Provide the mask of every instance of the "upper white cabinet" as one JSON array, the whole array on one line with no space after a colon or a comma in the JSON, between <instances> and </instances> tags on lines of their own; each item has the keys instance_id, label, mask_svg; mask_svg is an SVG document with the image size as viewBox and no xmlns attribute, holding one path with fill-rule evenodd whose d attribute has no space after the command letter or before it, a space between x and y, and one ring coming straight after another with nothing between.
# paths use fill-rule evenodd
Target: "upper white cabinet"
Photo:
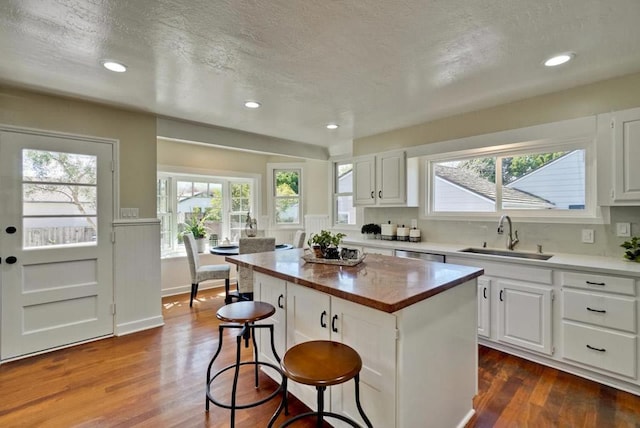
<instances>
[{"instance_id":1,"label":"upper white cabinet","mask_svg":"<svg viewBox=\"0 0 640 428\"><path fill-rule=\"evenodd\" d=\"M640 108L633 109L598 115L598 178L599 204L604 205L640 205L640 170L637 166L640 159Z\"/></svg>"},{"instance_id":2,"label":"upper white cabinet","mask_svg":"<svg viewBox=\"0 0 640 428\"><path fill-rule=\"evenodd\" d=\"M354 206L396 205L417 206L418 169L417 159L407 159L405 151L393 151L371 156L363 156L354 159L354 185L355 191Z\"/></svg>"}]
</instances>

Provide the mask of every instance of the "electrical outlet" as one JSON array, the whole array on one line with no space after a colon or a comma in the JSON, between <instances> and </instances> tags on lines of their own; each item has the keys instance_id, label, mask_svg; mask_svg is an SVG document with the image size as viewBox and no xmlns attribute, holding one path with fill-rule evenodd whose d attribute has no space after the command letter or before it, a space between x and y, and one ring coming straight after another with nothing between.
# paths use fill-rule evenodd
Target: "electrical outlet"
<instances>
[{"instance_id":1,"label":"electrical outlet","mask_svg":"<svg viewBox=\"0 0 640 428\"><path fill-rule=\"evenodd\" d=\"M592 229L582 229L582 243L590 243L590 244L594 243L594 230Z\"/></svg>"},{"instance_id":2,"label":"electrical outlet","mask_svg":"<svg viewBox=\"0 0 640 428\"><path fill-rule=\"evenodd\" d=\"M616 233L618 237L630 237L631 235L631 224L629 223L616 223Z\"/></svg>"}]
</instances>

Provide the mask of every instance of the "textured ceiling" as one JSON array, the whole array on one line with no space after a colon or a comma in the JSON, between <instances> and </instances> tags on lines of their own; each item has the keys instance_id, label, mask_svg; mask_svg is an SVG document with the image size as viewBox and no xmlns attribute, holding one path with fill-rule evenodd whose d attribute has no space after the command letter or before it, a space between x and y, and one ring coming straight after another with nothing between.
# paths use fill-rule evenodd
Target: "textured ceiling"
<instances>
[{"instance_id":1,"label":"textured ceiling","mask_svg":"<svg viewBox=\"0 0 640 428\"><path fill-rule=\"evenodd\" d=\"M8 84L144 110L166 116L330 147L350 143L353 139L446 116L640 71L640 0L399 0L132 0L1 0L0 5L0 82ZM550 70L540 65L548 55L571 50L578 54L573 62ZM130 71L120 75L102 69L100 60L109 58L125 63ZM259 100L264 107L248 111L242 103L249 99ZM331 121L341 124L339 130L329 131L323 126Z\"/></svg>"}]
</instances>

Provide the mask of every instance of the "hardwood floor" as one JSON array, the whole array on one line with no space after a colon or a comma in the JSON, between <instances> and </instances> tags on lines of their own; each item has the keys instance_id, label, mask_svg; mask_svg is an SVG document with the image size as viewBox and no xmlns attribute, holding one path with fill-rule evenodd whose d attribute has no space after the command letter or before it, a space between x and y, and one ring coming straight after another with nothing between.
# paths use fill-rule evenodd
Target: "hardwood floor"
<instances>
[{"instance_id":1,"label":"hardwood floor","mask_svg":"<svg viewBox=\"0 0 640 428\"><path fill-rule=\"evenodd\" d=\"M0 365L0 427L229 427L229 411L213 406L208 414L204 410L204 388L206 367L218 343L216 311L224 302L217 291L200 291L197 302L190 310L188 294L163 299L165 327L126 336L106 339ZM486 348L480 348L480 392L474 403L478 412L468 427L640 427L640 397L632 395ZM260 407L237 411L236 427L264 427L278 403L275 399ZM251 383L242 388L241 400L246 401L271 392L276 385L265 377L261 377L261 389L255 390ZM224 367L232 362L235 352L233 334L230 330L216 367ZM231 377L227 376L215 387L215 394L222 394L229 386ZM297 414L307 409L294 398L290 405L291 414ZM313 427L312 421L304 421L295 427ZM243 357L250 359L250 349L243 349ZM282 414L279 423L286 418Z\"/></svg>"}]
</instances>

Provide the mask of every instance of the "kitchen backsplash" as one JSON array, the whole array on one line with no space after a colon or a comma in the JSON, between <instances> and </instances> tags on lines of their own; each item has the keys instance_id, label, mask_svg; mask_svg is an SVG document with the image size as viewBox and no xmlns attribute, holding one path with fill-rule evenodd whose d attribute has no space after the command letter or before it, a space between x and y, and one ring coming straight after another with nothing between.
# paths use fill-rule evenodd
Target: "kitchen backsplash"
<instances>
[{"instance_id":1,"label":"kitchen backsplash","mask_svg":"<svg viewBox=\"0 0 640 428\"><path fill-rule=\"evenodd\" d=\"M518 231L520 242L516 248L525 251L537 251L537 245L542 245L545 253L555 252L615 257L621 257L624 251L619 245L629 238L616 237L616 223L621 222L631 223L631 236L640 235L640 207L610 207L611 223L606 225L598 224L536 223L526 223L513 218L514 230ZM412 219L418 219L418 226L421 230L422 240L443 243L458 243L471 246L481 246L485 241L488 247L501 248L505 246L505 235L497 235L498 215L492 221L419 220L418 215L418 208L365 208L364 213L364 222L382 224L390 220L399 225L410 226ZM581 243L582 229L590 229L594 231L595 242L593 244Z\"/></svg>"}]
</instances>

